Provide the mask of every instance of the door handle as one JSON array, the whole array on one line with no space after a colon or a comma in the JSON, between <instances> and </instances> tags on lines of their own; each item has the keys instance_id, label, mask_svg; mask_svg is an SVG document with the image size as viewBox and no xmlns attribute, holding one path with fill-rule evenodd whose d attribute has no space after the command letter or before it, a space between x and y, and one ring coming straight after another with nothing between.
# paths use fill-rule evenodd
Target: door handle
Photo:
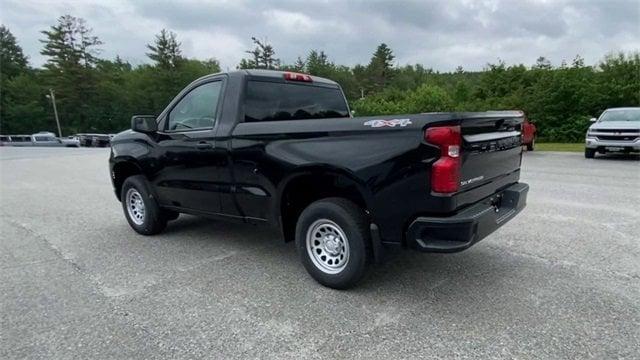
<instances>
[{"instance_id":1,"label":"door handle","mask_svg":"<svg viewBox=\"0 0 640 360\"><path fill-rule=\"evenodd\" d=\"M200 150L204 150L213 148L213 146L211 143L202 141L202 142L197 143L196 148Z\"/></svg>"}]
</instances>

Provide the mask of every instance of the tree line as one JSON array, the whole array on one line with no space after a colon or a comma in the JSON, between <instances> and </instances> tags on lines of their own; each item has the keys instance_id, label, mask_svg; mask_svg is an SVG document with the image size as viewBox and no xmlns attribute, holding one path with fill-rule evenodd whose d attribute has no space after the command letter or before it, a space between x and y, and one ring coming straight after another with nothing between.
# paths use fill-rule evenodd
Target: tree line
<instances>
[{"instance_id":1,"label":"tree line","mask_svg":"<svg viewBox=\"0 0 640 360\"><path fill-rule=\"evenodd\" d=\"M356 115L377 115L445 111L480 111L502 109L522 109L538 127L540 141L582 141L590 118L608 107L640 105L640 56L639 52L606 54L597 65L586 65L580 56L554 67L542 56L532 66L508 65L502 61L487 65L482 71L467 71L460 66L454 72L439 72L419 64L398 66L391 48L383 43L376 48L367 64L348 66L335 64L323 50L312 50L292 64L285 64L277 58L275 48L266 41L253 37L254 46L238 64L237 69L255 68L276 69L302 72L335 80L341 85ZM118 57L111 60L99 57L102 43L83 19L64 14L50 28L42 31L42 53L48 61L41 69L31 67L18 42L6 26L0 26L0 133L27 133L55 129L52 106L46 95L50 89L54 90L64 135L82 132L115 132L128 128L132 114L159 114L171 99L185 86L198 77L221 71L216 59L200 60L185 57L175 33L163 29L146 47L151 64L134 66Z\"/></svg>"}]
</instances>

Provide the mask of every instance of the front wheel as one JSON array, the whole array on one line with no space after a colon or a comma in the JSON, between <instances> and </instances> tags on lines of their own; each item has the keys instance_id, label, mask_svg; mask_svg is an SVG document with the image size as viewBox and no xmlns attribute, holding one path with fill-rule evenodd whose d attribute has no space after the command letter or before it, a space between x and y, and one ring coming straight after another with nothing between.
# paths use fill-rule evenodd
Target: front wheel
<instances>
[{"instance_id":1,"label":"front wheel","mask_svg":"<svg viewBox=\"0 0 640 360\"><path fill-rule=\"evenodd\" d=\"M369 222L363 210L349 200L338 198L328 198L314 202L303 211L298 220L296 228L296 246L302 262L309 274L317 281L325 286L337 289L346 289L355 285L363 276L372 256L370 242Z\"/></svg>"},{"instance_id":2,"label":"front wheel","mask_svg":"<svg viewBox=\"0 0 640 360\"><path fill-rule=\"evenodd\" d=\"M145 177L141 175L136 175L128 178L123 182L121 193L121 201L126 219L131 227L137 232L144 235L151 235L159 233L167 226L167 218L149 189L149 186Z\"/></svg>"},{"instance_id":3,"label":"front wheel","mask_svg":"<svg viewBox=\"0 0 640 360\"><path fill-rule=\"evenodd\" d=\"M596 150L594 149L585 148L585 154L584 152L585 157L590 159L595 157Z\"/></svg>"}]
</instances>

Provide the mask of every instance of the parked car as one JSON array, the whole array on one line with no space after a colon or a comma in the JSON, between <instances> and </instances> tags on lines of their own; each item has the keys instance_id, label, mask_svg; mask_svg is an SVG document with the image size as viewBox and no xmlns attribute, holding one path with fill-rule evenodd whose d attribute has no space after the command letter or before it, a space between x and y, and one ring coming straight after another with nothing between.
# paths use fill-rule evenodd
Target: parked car
<instances>
[{"instance_id":1,"label":"parked car","mask_svg":"<svg viewBox=\"0 0 640 360\"><path fill-rule=\"evenodd\" d=\"M5 135L4 147L5 146L31 146L31 136L29 135Z\"/></svg>"},{"instance_id":2,"label":"parked car","mask_svg":"<svg viewBox=\"0 0 640 360\"><path fill-rule=\"evenodd\" d=\"M626 107L624 108L611 108L604 111L599 118L592 118L591 121L594 122L589 128L586 135L585 144L585 158L594 158L596 153L604 154L608 152L621 152L625 153L640 152L640 107Z\"/></svg>"},{"instance_id":3,"label":"parked car","mask_svg":"<svg viewBox=\"0 0 640 360\"><path fill-rule=\"evenodd\" d=\"M522 127L523 145L525 145L528 151L533 151L535 148L535 144L537 136L537 129L534 123L530 122L526 116Z\"/></svg>"},{"instance_id":4,"label":"parked car","mask_svg":"<svg viewBox=\"0 0 640 360\"><path fill-rule=\"evenodd\" d=\"M110 143L110 139L109 135L105 134L89 133L84 133L76 135L79 137L80 145L87 147L108 147Z\"/></svg>"},{"instance_id":5,"label":"parked car","mask_svg":"<svg viewBox=\"0 0 640 360\"><path fill-rule=\"evenodd\" d=\"M62 141L56 137L54 133L44 131L31 135L31 145L41 147L63 147L66 145Z\"/></svg>"},{"instance_id":6,"label":"parked car","mask_svg":"<svg viewBox=\"0 0 640 360\"><path fill-rule=\"evenodd\" d=\"M273 226L280 230L286 242L294 240L303 264L314 279L328 287L347 288L357 283L370 263L381 261L386 246L402 246L426 252L457 252L468 248L505 224L524 208L529 186L519 182L522 151L520 130L524 115L521 111L498 111L475 113L432 113L396 116L351 117L345 97L337 83L323 78L296 73L260 70L243 70L206 76L187 85L159 116L133 116L132 129L116 135L112 140L109 164L112 183L129 225L139 234L150 235L161 232L170 221L185 213Z\"/></svg>"},{"instance_id":7,"label":"parked car","mask_svg":"<svg viewBox=\"0 0 640 360\"><path fill-rule=\"evenodd\" d=\"M30 135L2 135L2 145L5 146L24 147L28 146L49 147L78 147L78 141L70 137L67 139L60 139L56 137L54 133L44 131Z\"/></svg>"},{"instance_id":8,"label":"parked car","mask_svg":"<svg viewBox=\"0 0 640 360\"><path fill-rule=\"evenodd\" d=\"M67 147L80 147L80 141L78 136L74 135L70 136L66 137L68 138L63 138L61 139L63 144Z\"/></svg>"},{"instance_id":9,"label":"parked car","mask_svg":"<svg viewBox=\"0 0 640 360\"><path fill-rule=\"evenodd\" d=\"M5 146L10 145L11 140L10 136L6 135L0 135L0 146Z\"/></svg>"}]
</instances>

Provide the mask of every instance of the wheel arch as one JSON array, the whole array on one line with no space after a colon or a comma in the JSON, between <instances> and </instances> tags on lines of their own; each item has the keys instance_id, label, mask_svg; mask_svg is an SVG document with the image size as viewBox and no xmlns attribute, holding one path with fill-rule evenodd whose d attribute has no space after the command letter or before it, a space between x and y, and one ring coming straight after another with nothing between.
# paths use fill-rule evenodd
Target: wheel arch
<instances>
[{"instance_id":1,"label":"wheel arch","mask_svg":"<svg viewBox=\"0 0 640 360\"><path fill-rule=\"evenodd\" d=\"M366 185L355 176L344 170L334 168L330 169L323 167L311 167L300 169L285 179L280 185L278 191L279 197L275 204L274 213L279 215L278 222L286 243L295 239L295 228L298 216L309 204L322 198L337 197L348 199L370 214L371 204L371 195Z\"/></svg>"},{"instance_id":2,"label":"wheel arch","mask_svg":"<svg viewBox=\"0 0 640 360\"><path fill-rule=\"evenodd\" d=\"M117 197L120 201L120 195L124 181L129 177L135 175L143 174L142 168L135 160L131 159L122 159L116 161L113 166L111 173L111 177L113 182L114 190Z\"/></svg>"}]
</instances>

